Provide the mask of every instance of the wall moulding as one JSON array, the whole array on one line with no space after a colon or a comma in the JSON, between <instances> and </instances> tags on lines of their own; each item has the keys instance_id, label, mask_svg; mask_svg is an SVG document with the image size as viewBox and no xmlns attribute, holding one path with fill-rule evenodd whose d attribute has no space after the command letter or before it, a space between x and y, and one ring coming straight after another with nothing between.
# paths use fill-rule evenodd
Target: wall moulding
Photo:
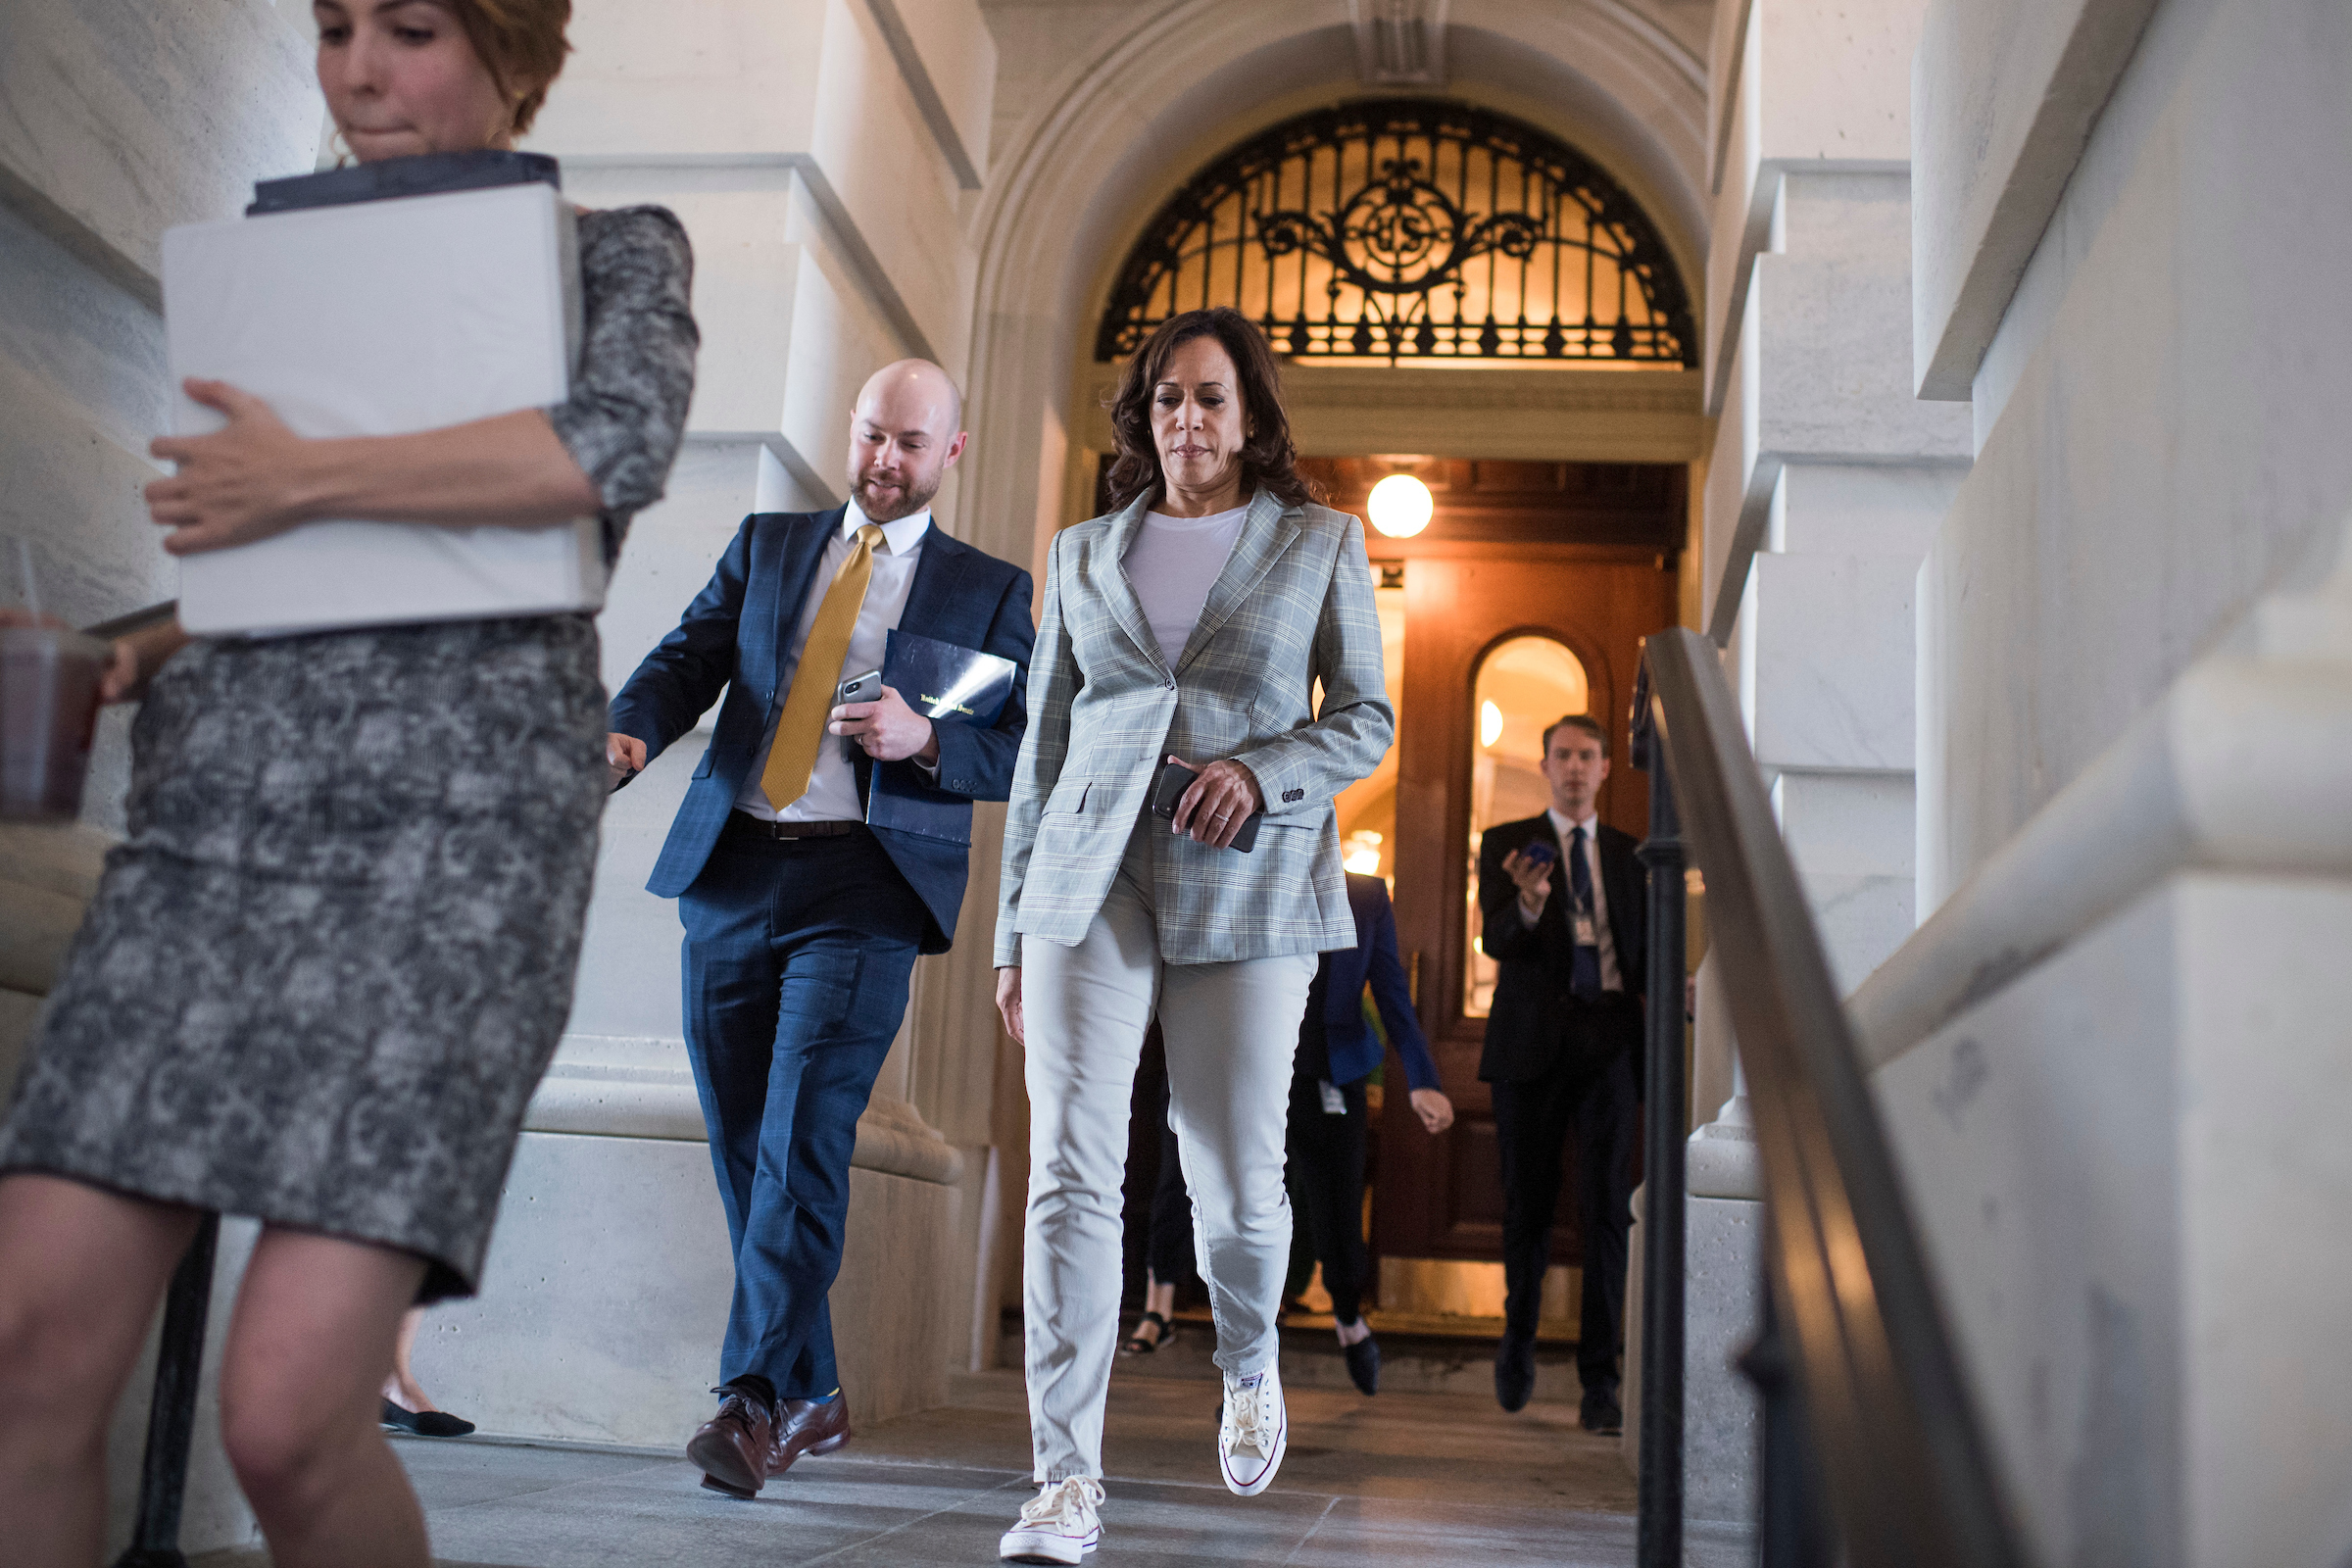
<instances>
[{"instance_id":1,"label":"wall moulding","mask_svg":"<svg viewBox=\"0 0 2352 1568\"><path fill-rule=\"evenodd\" d=\"M985 182L996 54L993 41L973 0L951 5L891 0L868 0L868 7L930 131L963 190L979 190ZM975 55L984 69L956 69L970 66Z\"/></svg>"},{"instance_id":2,"label":"wall moulding","mask_svg":"<svg viewBox=\"0 0 2352 1568\"><path fill-rule=\"evenodd\" d=\"M641 187L663 195L759 190L803 193L817 215L826 240L848 262L847 271L906 342L909 356L938 360L938 351L816 159L809 153L755 153L747 154L676 154L636 157L600 154L559 154L565 172L579 174L582 191Z\"/></svg>"},{"instance_id":3,"label":"wall moulding","mask_svg":"<svg viewBox=\"0 0 2352 1568\"><path fill-rule=\"evenodd\" d=\"M707 1130L682 1040L568 1036L526 1109L523 1126L527 1132L707 1143ZM963 1157L906 1102L877 1091L858 1122L852 1167L952 1187L963 1177Z\"/></svg>"},{"instance_id":4,"label":"wall moulding","mask_svg":"<svg viewBox=\"0 0 2352 1568\"><path fill-rule=\"evenodd\" d=\"M1705 272L1704 332L1708 414L1722 412L1759 257L1777 248L1774 219L1783 199L1784 176L1795 174L1904 174L1910 167L1911 139L1901 92L1887 93L1885 80L1910 59L1917 34L1917 7L1885 6L1868 27L1767 10L1750 0L1719 9L1711 65L1714 113L1709 146L1710 250ZM1879 86L1876 96L1861 93L1860 83Z\"/></svg>"},{"instance_id":5,"label":"wall moulding","mask_svg":"<svg viewBox=\"0 0 2352 1568\"><path fill-rule=\"evenodd\" d=\"M1981 364L2099 119L2156 8L2156 0L1935 0L1927 18L1913 71L1912 140L1916 151L1913 207L1916 294L1914 340L1916 386L1923 400L1968 401Z\"/></svg>"},{"instance_id":6,"label":"wall moulding","mask_svg":"<svg viewBox=\"0 0 2352 1568\"><path fill-rule=\"evenodd\" d=\"M2188 870L2352 877L2352 815L2342 808L2352 765L2352 549L2350 530L2335 577L2312 595L2279 596L2258 608L2233 647L2191 666L2122 738L2052 799L1853 994L1848 1008L1868 1067L1890 1061L2174 873Z\"/></svg>"}]
</instances>

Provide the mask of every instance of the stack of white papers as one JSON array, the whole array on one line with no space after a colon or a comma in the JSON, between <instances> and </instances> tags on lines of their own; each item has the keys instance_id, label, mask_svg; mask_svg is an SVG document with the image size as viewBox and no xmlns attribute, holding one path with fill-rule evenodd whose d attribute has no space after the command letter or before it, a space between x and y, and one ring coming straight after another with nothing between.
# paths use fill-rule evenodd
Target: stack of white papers
<instances>
[{"instance_id":1,"label":"stack of white papers","mask_svg":"<svg viewBox=\"0 0 2352 1568\"><path fill-rule=\"evenodd\" d=\"M172 228L163 239L164 291L178 433L216 430L223 418L177 390L185 376L223 379L264 399L296 433L307 437L404 434L564 402L578 336L578 284L571 211L553 185L534 183L327 207ZM190 633L266 635L381 624L598 610L607 577L599 521L592 516L550 528L461 527L357 520L312 522L259 543L183 558L178 615Z\"/></svg>"}]
</instances>

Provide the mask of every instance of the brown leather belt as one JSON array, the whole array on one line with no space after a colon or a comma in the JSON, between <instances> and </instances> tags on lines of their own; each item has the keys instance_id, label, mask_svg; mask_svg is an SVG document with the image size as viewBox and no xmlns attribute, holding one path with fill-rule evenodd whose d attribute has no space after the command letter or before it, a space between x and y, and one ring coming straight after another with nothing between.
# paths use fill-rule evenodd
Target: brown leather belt
<instances>
[{"instance_id":1,"label":"brown leather belt","mask_svg":"<svg viewBox=\"0 0 2352 1568\"><path fill-rule=\"evenodd\" d=\"M731 811L728 821L729 830L779 841L835 838L849 835L862 830L866 824L852 820L821 820L811 821L764 820L740 810Z\"/></svg>"}]
</instances>

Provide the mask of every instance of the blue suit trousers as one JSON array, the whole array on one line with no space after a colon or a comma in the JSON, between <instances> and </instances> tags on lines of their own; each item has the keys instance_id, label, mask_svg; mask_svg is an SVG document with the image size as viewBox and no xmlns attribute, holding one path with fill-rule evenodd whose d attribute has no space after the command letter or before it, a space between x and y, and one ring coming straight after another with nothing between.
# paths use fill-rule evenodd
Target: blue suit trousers
<instances>
[{"instance_id":1,"label":"blue suit trousers","mask_svg":"<svg viewBox=\"0 0 2352 1568\"><path fill-rule=\"evenodd\" d=\"M781 1399L822 1396L838 1386L826 1297L841 1264L857 1123L906 1010L910 973L925 927L926 907L868 829L834 838L778 842L751 830L733 821L702 871L681 898L685 1031L729 1230L737 1276L719 1371L722 1384L749 1373L766 1377Z\"/></svg>"}]
</instances>

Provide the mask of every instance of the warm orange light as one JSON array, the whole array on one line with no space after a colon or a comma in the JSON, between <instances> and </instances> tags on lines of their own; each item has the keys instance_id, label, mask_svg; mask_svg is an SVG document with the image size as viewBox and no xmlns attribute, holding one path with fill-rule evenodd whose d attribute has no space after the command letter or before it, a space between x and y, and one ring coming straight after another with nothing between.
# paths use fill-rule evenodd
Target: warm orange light
<instances>
[{"instance_id":1,"label":"warm orange light","mask_svg":"<svg viewBox=\"0 0 2352 1568\"><path fill-rule=\"evenodd\" d=\"M1428 487L1418 478L1406 473L1394 473L1379 481L1370 492L1368 509L1373 525L1386 536L1397 538L1412 537L1425 529L1434 514L1434 502Z\"/></svg>"}]
</instances>

